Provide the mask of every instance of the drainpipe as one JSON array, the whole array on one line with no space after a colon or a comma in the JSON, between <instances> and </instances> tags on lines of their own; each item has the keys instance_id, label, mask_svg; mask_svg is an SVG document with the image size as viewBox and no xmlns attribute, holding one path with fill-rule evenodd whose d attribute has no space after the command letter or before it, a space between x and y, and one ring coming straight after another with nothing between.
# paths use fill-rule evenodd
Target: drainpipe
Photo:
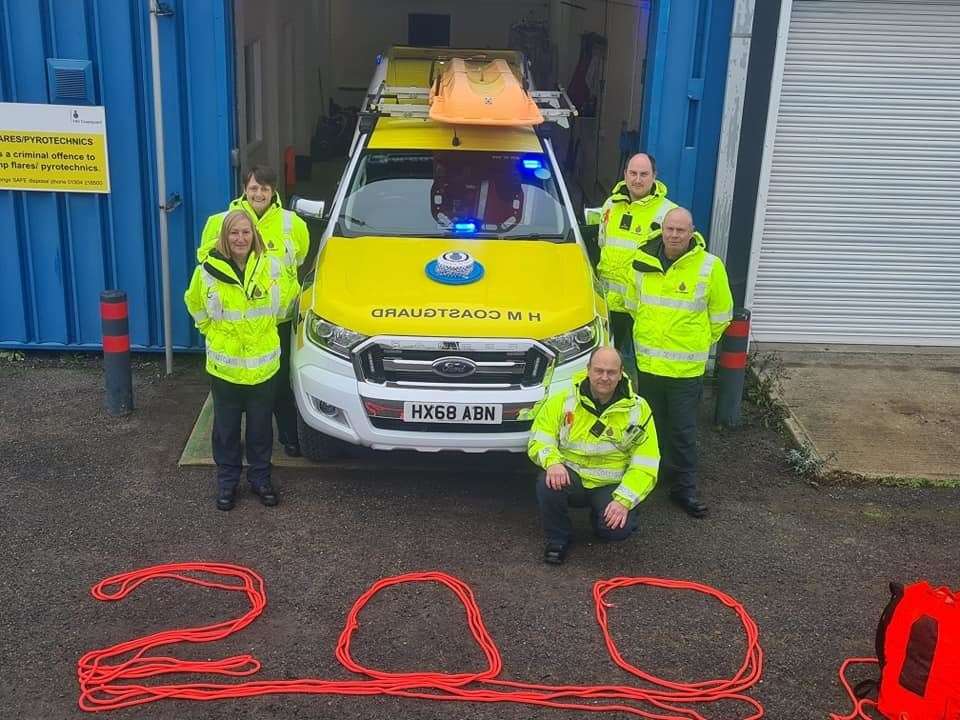
<instances>
[{"instance_id":1,"label":"drainpipe","mask_svg":"<svg viewBox=\"0 0 960 720\"><path fill-rule=\"evenodd\" d=\"M155 0L150 1L150 21L151 55L157 179L161 265L163 319L166 375L171 375L173 370L172 310L171 301L171 286L167 213L177 205L167 203L166 190L162 90L160 70L160 57L158 35L158 16L172 15L172 10Z\"/></svg>"},{"instance_id":2,"label":"drainpipe","mask_svg":"<svg viewBox=\"0 0 960 720\"><path fill-rule=\"evenodd\" d=\"M729 238L741 129L755 6L755 0L736 0L732 25L720 141L719 147L710 235L710 252L725 260L730 242Z\"/></svg>"}]
</instances>

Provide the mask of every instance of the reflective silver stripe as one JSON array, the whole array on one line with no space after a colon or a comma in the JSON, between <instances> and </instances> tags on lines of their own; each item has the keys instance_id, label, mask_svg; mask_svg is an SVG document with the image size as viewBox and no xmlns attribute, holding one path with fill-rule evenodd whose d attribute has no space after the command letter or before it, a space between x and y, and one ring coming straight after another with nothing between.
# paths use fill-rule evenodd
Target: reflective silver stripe
<instances>
[{"instance_id":1,"label":"reflective silver stripe","mask_svg":"<svg viewBox=\"0 0 960 720\"><path fill-rule=\"evenodd\" d=\"M607 441L599 441L595 443L575 442L562 443L563 450L571 450L587 454L600 454L601 452L620 451L615 445Z\"/></svg>"},{"instance_id":2,"label":"reflective silver stripe","mask_svg":"<svg viewBox=\"0 0 960 720\"><path fill-rule=\"evenodd\" d=\"M706 278L710 276L714 265L717 260L716 256L707 254L701 267L699 273L699 277Z\"/></svg>"},{"instance_id":3,"label":"reflective silver stripe","mask_svg":"<svg viewBox=\"0 0 960 720\"><path fill-rule=\"evenodd\" d=\"M215 288L216 279L211 275L204 268L201 274L207 293L206 306L209 317L214 320L220 320L223 316L222 301L219 294Z\"/></svg>"},{"instance_id":4,"label":"reflective silver stripe","mask_svg":"<svg viewBox=\"0 0 960 720\"><path fill-rule=\"evenodd\" d=\"M283 214L283 239L285 248L286 260L291 266L296 267L297 264L296 249L291 237L292 233L292 212L284 209Z\"/></svg>"},{"instance_id":5,"label":"reflective silver stripe","mask_svg":"<svg viewBox=\"0 0 960 720\"><path fill-rule=\"evenodd\" d=\"M697 313L705 311L707 307L706 299L685 300L669 298L653 295L641 293L639 301L642 304L652 305L682 310Z\"/></svg>"},{"instance_id":6,"label":"reflective silver stripe","mask_svg":"<svg viewBox=\"0 0 960 720\"><path fill-rule=\"evenodd\" d=\"M247 358L231 356L211 350L208 346L206 354L209 359L221 364L242 369L256 369L262 367L271 363L279 358L280 352L279 348L265 355L257 357L247 357Z\"/></svg>"},{"instance_id":7,"label":"reflective silver stripe","mask_svg":"<svg viewBox=\"0 0 960 720\"><path fill-rule=\"evenodd\" d=\"M665 215L671 210L676 207L676 204L666 198L663 198L654 217L655 221L662 225Z\"/></svg>"},{"instance_id":8,"label":"reflective silver stripe","mask_svg":"<svg viewBox=\"0 0 960 720\"><path fill-rule=\"evenodd\" d=\"M613 491L614 494L618 494L623 496L631 502L635 504L640 502L640 497L628 488L622 483Z\"/></svg>"},{"instance_id":9,"label":"reflective silver stripe","mask_svg":"<svg viewBox=\"0 0 960 720\"><path fill-rule=\"evenodd\" d=\"M205 321L209 319L208 314L202 309L195 312L191 312L191 315L196 323L200 323Z\"/></svg>"},{"instance_id":10,"label":"reflective silver stripe","mask_svg":"<svg viewBox=\"0 0 960 720\"><path fill-rule=\"evenodd\" d=\"M283 265L273 257L269 257L269 273L271 278L275 280L281 278L283 271Z\"/></svg>"},{"instance_id":11,"label":"reflective silver stripe","mask_svg":"<svg viewBox=\"0 0 960 720\"><path fill-rule=\"evenodd\" d=\"M569 436L570 427L567 423L567 415L575 410L577 404L576 389L571 387L564 402L558 441L560 447L566 447L566 443Z\"/></svg>"},{"instance_id":12,"label":"reflective silver stripe","mask_svg":"<svg viewBox=\"0 0 960 720\"><path fill-rule=\"evenodd\" d=\"M687 352L673 351L637 345L635 348L635 354L656 358L671 360L695 362L704 362L708 359L709 351L691 353Z\"/></svg>"},{"instance_id":13,"label":"reflective silver stripe","mask_svg":"<svg viewBox=\"0 0 960 720\"><path fill-rule=\"evenodd\" d=\"M281 298L280 293L280 288L278 284L274 283L271 288L271 304L272 314L276 316L279 315Z\"/></svg>"},{"instance_id":14,"label":"reflective silver stripe","mask_svg":"<svg viewBox=\"0 0 960 720\"><path fill-rule=\"evenodd\" d=\"M604 246L615 247L630 250L637 250L639 246L637 242L628 238L623 238L616 236L607 236L605 239Z\"/></svg>"},{"instance_id":15,"label":"reflective silver stripe","mask_svg":"<svg viewBox=\"0 0 960 720\"><path fill-rule=\"evenodd\" d=\"M540 450L537 455L540 464L545 466L548 458L556 451L556 447L545 447Z\"/></svg>"},{"instance_id":16,"label":"reflective silver stripe","mask_svg":"<svg viewBox=\"0 0 960 720\"><path fill-rule=\"evenodd\" d=\"M246 319L252 319L262 317L272 317L276 315L276 313L272 307L263 306L263 307L254 308L246 311L244 315Z\"/></svg>"},{"instance_id":17,"label":"reflective silver stripe","mask_svg":"<svg viewBox=\"0 0 960 720\"><path fill-rule=\"evenodd\" d=\"M659 461L658 459L641 456L633 456L630 461L629 468L638 467L642 467L654 470L659 469Z\"/></svg>"},{"instance_id":18,"label":"reflective silver stripe","mask_svg":"<svg viewBox=\"0 0 960 720\"><path fill-rule=\"evenodd\" d=\"M589 468L570 462L565 462L568 466L582 476L591 476L596 478L614 480L618 481L622 479L623 474L622 470L594 468Z\"/></svg>"},{"instance_id":19,"label":"reflective silver stripe","mask_svg":"<svg viewBox=\"0 0 960 720\"><path fill-rule=\"evenodd\" d=\"M727 322L731 321L733 316L732 311L728 311L728 312L716 314L712 314L708 317L711 323L718 323Z\"/></svg>"},{"instance_id":20,"label":"reflective silver stripe","mask_svg":"<svg viewBox=\"0 0 960 720\"><path fill-rule=\"evenodd\" d=\"M627 293L627 289L625 285L618 283L608 281L606 284L606 288L607 292L615 292L625 296Z\"/></svg>"},{"instance_id":21,"label":"reflective silver stripe","mask_svg":"<svg viewBox=\"0 0 960 720\"><path fill-rule=\"evenodd\" d=\"M238 321L244 319L244 314L242 311L226 310L221 310L218 319L223 320Z\"/></svg>"},{"instance_id":22,"label":"reflective silver stripe","mask_svg":"<svg viewBox=\"0 0 960 720\"><path fill-rule=\"evenodd\" d=\"M530 440L533 441L542 442L551 445L555 445L556 439L551 435L543 431L533 431L530 436Z\"/></svg>"}]
</instances>

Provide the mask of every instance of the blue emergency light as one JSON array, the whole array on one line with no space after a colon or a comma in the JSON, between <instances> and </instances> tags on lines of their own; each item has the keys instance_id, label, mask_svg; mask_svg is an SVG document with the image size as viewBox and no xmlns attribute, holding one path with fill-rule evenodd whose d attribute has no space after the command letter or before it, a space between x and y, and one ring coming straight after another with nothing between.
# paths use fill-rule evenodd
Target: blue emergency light
<instances>
[{"instance_id":1,"label":"blue emergency light","mask_svg":"<svg viewBox=\"0 0 960 720\"><path fill-rule=\"evenodd\" d=\"M475 233L478 225L472 221L458 221L453 224L453 229L455 233Z\"/></svg>"},{"instance_id":2,"label":"blue emergency light","mask_svg":"<svg viewBox=\"0 0 960 720\"><path fill-rule=\"evenodd\" d=\"M522 165L525 169L534 170L538 169L542 167L542 162L538 159L522 159Z\"/></svg>"}]
</instances>

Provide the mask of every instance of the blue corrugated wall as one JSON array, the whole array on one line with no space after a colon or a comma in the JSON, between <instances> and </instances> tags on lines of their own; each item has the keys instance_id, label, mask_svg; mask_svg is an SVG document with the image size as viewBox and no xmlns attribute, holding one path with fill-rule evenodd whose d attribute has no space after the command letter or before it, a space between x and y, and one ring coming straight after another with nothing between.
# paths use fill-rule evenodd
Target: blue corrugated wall
<instances>
[{"instance_id":1,"label":"blue corrugated wall","mask_svg":"<svg viewBox=\"0 0 960 720\"><path fill-rule=\"evenodd\" d=\"M90 59L94 65L94 103L105 106L112 192L108 195L0 191L0 222L4 235L4 281L0 283L0 348L92 349L100 346L99 292L106 288L121 288L129 294L131 342L138 349L163 348L163 334L148 4L146 0L0 0L0 102L47 103L46 58ZM174 15L159 18L164 110L167 192L181 194L184 203L168 215L175 348L195 348L201 344L182 306L182 295L194 266L195 242L206 216L222 208L232 192L230 153L234 131L231 54L233 45L229 0L166 0Z\"/></svg>"},{"instance_id":2,"label":"blue corrugated wall","mask_svg":"<svg viewBox=\"0 0 960 720\"><path fill-rule=\"evenodd\" d=\"M653 153L657 159L658 177L668 185L670 199L692 210L696 226L709 229L711 218L734 4L734 0L657 0L652 5L644 104L646 108L641 147Z\"/></svg>"}]
</instances>

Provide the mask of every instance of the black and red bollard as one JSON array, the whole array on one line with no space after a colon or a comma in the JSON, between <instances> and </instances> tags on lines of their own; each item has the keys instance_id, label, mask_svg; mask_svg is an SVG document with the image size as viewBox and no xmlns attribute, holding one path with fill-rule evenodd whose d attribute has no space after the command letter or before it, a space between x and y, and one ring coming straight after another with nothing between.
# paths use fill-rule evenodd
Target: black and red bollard
<instances>
[{"instance_id":1,"label":"black and red bollard","mask_svg":"<svg viewBox=\"0 0 960 720\"><path fill-rule=\"evenodd\" d=\"M132 374L130 355L129 327L127 297L125 291L115 290L107 290L100 293L100 307L102 326L105 385L105 405L109 414L115 416L126 415L133 411Z\"/></svg>"},{"instance_id":2,"label":"black and red bollard","mask_svg":"<svg viewBox=\"0 0 960 720\"><path fill-rule=\"evenodd\" d=\"M719 343L717 357L715 422L719 425L727 427L737 427L740 422L741 405L745 378L750 327L750 311L743 308L734 310L732 322L727 328Z\"/></svg>"}]
</instances>

